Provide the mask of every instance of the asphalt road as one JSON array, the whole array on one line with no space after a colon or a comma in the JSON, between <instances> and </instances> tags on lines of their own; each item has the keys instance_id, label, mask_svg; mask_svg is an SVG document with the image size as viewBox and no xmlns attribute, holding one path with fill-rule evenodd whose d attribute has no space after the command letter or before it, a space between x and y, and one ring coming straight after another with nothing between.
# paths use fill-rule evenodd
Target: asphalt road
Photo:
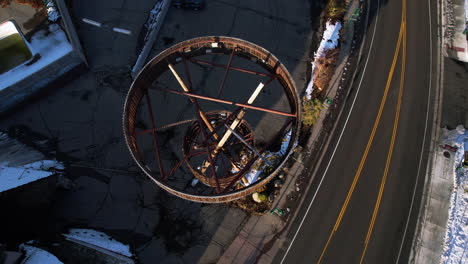
<instances>
[{"instance_id":1,"label":"asphalt road","mask_svg":"<svg viewBox=\"0 0 468 264\"><path fill-rule=\"evenodd\" d=\"M431 96L436 81L431 67L435 40L430 33L429 0L409 1L371 1L369 25L364 45L364 58L369 57L367 66L364 59L360 65L358 78L348 99L343 114L338 121L338 126L299 214L293 222L288 244L283 252L276 256L276 260L286 263L407 263L416 218L427 159L427 151L431 128L431 123L426 124L426 119L432 120ZM400 27L405 12L402 6L406 2L406 27ZM414 212L407 227L407 221L410 209ZM418 183L414 203L411 207L416 183ZM391 80L386 94L387 80ZM431 10L437 10L432 2ZM393 59L396 65L392 70ZM401 105L397 102L400 95ZM400 33L402 38L398 41Z\"/></svg>"}]
</instances>

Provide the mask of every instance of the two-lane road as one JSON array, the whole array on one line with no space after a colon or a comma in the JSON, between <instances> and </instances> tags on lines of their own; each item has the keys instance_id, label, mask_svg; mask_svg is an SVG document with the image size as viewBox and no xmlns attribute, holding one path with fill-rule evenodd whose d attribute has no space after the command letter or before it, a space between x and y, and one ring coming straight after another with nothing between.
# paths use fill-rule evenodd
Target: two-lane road
<instances>
[{"instance_id":1,"label":"two-lane road","mask_svg":"<svg viewBox=\"0 0 468 264\"><path fill-rule=\"evenodd\" d=\"M360 66L360 74L357 79L326 154L320 165L311 188L288 236L289 242L275 260L284 263L387 263L406 262L417 213L420 191L426 166L426 152L431 128L429 124L431 117L430 96L433 89L433 42L430 11L435 5L427 0L405 0L389 1L369 1L370 20L364 45L364 59Z\"/></svg>"}]
</instances>

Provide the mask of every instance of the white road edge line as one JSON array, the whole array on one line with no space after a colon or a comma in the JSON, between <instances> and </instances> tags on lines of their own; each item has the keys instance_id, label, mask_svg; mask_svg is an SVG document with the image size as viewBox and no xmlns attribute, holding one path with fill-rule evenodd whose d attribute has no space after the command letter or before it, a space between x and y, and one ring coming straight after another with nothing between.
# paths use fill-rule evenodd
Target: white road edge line
<instances>
[{"instance_id":1,"label":"white road edge line","mask_svg":"<svg viewBox=\"0 0 468 264\"><path fill-rule=\"evenodd\" d=\"M418 172L416 176L416 183L413 190L413 195L411 199L411 204L408 213L408 217L406 221L405 229L403 232L403 236L401 240L401 243L397 258L395 262L396 263L400 262L401 253L405 240L406 235L408 228L409 222L411 218L411 211L413 210L414 200L416 194L416 190L418 186L419 176L420 175L422 159L424 154L424 149L426 141L427 129L427 125L429 118L429 111L432 83L432 73L433 67L432 62L433 64L432 57L432 25L431 8L431 4L430 0L427 0L428 7L429 23L429 52L430 54L429 59L429 63L431 68L429 72L429 92L427 95L427 104L426 119L424 127L423 143L421 147L421 154L419 157ZM430 157L428 157L428 162L433 159ZM431 129L437 129L437 125ZM434 105L434 111L437 109ZM430 152L429 155L433 155ZM421 205L423 202L421 200Z\"/></svg>"},{"instance_id":2,"label":"white road edge line","mask_svg":"<svg viewBox=\"0 0 468 264\"><path fill-rule=\"evenodd\" d=\"M282 264L286 258L302 226L318 193L332 161L339 145L342 137L345 130L351 114L354 107L355 102L359 93L363 79L365 75L368 63L373 46L374 39L379 18L379 12L377 12L376 17L374 28L371 41L369 52L368 54L357 90L347 117L343 128L340 134L339 138L331 156L328 163L324 173L315 192L303 218L300 223L298 228L285 253L280 263ZM378 0L377 3L380 8L380 0ZM364 39L363 40L363 46L364 44ZM370 9L370 4L369 7Z\"/></svg>"}]
</instances>

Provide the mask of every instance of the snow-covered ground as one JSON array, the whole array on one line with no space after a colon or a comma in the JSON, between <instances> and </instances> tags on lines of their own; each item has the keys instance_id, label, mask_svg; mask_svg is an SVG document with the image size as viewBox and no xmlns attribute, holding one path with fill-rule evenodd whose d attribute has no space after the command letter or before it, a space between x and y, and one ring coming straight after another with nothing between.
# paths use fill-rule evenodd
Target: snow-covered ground
<instances>
[{"instance_id":1,"label":"snow-covered ground","mask_svg":"<svg viewBox=\"0 0 468 264\"><path fill-rule=\"evenodd\" d=\"M47 12L48 20L52 22L55 22L61 17L60 14L57 9L53 0L45 0L44 3L46 7Z\"/></svg>"},{"instance_id":2,"label":"snow-covered ground","mask_svg":"<svg viewBox=\"0 0 468 264\"><path fill-rule=\"evenodd\" d=\"M150 12L147 22L146 21L145 26L147 29L148 30L144 40L145 42L149 40L149 36L151 32L156 26L159 20L161 13L164 1L160 1L158 2L157 2Z\"/></svg>"},{"instance_id":3,"label":"snow-covered ground","mask_svg":"<svg viewBox=\"0 0 468 264\"><path fill-rule=\"evenodd\" d=\"M266 167L271 166L277 166L275 163L281 159L281 157L285 155L288 147L291 140L291 130L289 130L283 138L281 146L279 151L275 152L269 152L265 153L263 158L258 160L252 165L253 169L246 173L245 178L249 185L256 182L261 174L265 169ZM293 149L297 144L297 140L294 144Z\"/></svg>"},{"instance_id":4,"label":"snow-covered ground","mask_svg":"<svg viewBox=\"0 0 468 264\"><path fill-rule=\"evenodd\" d=\"M44 30L38 31L31 37L31 41L28 45L33 55L38 54L42 57L30 66L24 64L14 68L0 75L0 90L4 89L40 70L72 51L72 47L69 42L64 32L58 24L50 24L48 32Z\"/></svg>"},{"instance_id":5,"label":"snow-covered ground","mask_svg":"<svg viewBox=\"0 0 468 264\"><path fill-rule=\"evenodd\" d=\"M447 230L445 238L443 254L441 259L441 263L448 264L468 263L468 168L464 168L462 165L465 151L468 151L468 132L463 126L459 126L454 130L449 131L446 129L443 130L442 145L448 145L458 147L456 152L452 171L454 179L453 194L452 192Z\"/></svg>"},{"instance_id":6,"label":"snow-covered ground","mask_svg":"<svg viewBox=\"0 0 468 264\"><path fill-rule=\"evenodd\" d=\"M20 249L25 252L25 256L21 264L64 264L58 258L46 251L42 249L28 245L22 244L21 246L20 244Z\"/></svg>"},{"instance_id":7,"label":"snow-covered ground","mask_svg":"<svg viewBox=\"0 0 468 264\"><path fill-rule=\"evenodd\" d=\"M128 257L132 257L129 246L122 243L116 240L104 233L90 229L70 229L68 234L63 235L68 239L76 240L102 248Z\"/></svg>"},{"instance_id":8,"label":"snow-covered ground","mask_svg":"<svg viewBox=\"0 0 468 264\"><path fill-rule=\"evenodd\" d=\"M41 179L46 178L56 173L49 169L56 168L63 168L63 166L56 161L48 160L43 160L19 166L10 167L6 164L0 162L0 193Z\"/></svg>"},{"instance_id":9,"label":"snow-covered ground","mask_svg":"<svg viewBox=\"0 0 468 264\"><path fill-rule=\"evenodd\" d=\"M313 87L315 76L316 60L324 56L326 51L331 49L335 49L337 47L339 38L339 32L342 26L340 22L333 24L329 21L327 21L325 30L323 34L322 40L317 50L314 54L314 60L312 63L311 81L308 84L306 91L306 95L307 99L311 100L311 95L313 91Z\"/></svg>"},{"instance_id":10,"label":"snow-covered ground","mask_svg":"<svg viewBox=\"0 0 468 264\"><path fill-rule=\"evenodd\" d=\"M44 156L37 151L28 147L13 139L10 139L6 133L0 132L0 152L0 193L50 176L56 173L55 169L64 169L63 165L59 162L51 160L43 160Z\"/></svg>"}]
</instances>

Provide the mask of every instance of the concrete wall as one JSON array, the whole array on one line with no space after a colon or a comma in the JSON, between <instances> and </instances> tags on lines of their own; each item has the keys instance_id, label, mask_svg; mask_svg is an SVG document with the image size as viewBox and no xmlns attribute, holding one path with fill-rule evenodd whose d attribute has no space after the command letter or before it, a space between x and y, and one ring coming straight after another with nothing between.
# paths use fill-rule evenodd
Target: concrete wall
<instances>
[{"instance_id":1,"label":"concrete wall","mask_svg":"<svg viewBox=\"0 0 468 264\"><path fill-rule=\"evenodd\" d=\"M64 0L55 0L58 9L62 17L62 19L65 29L65 31L71 43L73 48L78 54L85 64L88 66L88 63L82 48L78 35L76 31Z\"/></svg>"},{"instance_id":2,"label":"concrete wall","mask_svg":"<svg viewBox=\"0 0 468 264\"><path fill-rule=\"evenodd\" d=\"M25 100L36 93L40 91L40 89L48 85L61 76L69 72L83 63L81 58L76 52L72 51L55 62L9 87L0 91L0 98L2 98L0 106L0 115L5 113L9 109Z\"/></svg>"}]
</instances>

